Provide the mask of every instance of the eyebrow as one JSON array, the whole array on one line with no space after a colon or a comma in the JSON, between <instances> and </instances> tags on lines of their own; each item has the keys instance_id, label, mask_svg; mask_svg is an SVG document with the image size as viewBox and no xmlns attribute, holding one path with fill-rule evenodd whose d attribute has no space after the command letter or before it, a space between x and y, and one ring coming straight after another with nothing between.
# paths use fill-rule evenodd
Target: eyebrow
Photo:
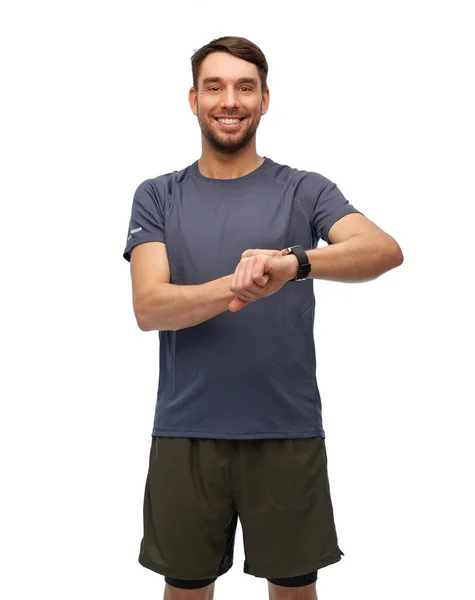
<instances>
[{"instance_id":1,"label":"eyebrow","mask_svg":"<svg viewBox=\"0 0 475 600\"><path fill-rule=\"evenodd\" d=\"M203 79L202 85L206 85L213 82L223 82L223 78L219 77L208 77ZM237 83L249 83L253 84L257 86L257 81L255 78L249 77L242 77L237 80Z\"/></svg>"}]
</instances>

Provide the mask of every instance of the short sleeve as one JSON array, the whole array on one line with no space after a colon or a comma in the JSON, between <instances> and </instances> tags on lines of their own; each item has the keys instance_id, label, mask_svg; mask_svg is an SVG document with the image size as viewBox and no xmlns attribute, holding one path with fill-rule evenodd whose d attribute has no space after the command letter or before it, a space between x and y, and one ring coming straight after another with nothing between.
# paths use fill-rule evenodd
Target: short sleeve
<instances>
[{"instance_id":1,"label":"short sleeve","mask_svg":"<svg viewBox=\"0 0 475 600\"><path fill-rule=\"evenodd\" d=\"M132 206L125 248L123 252L123 257L130 262L131 252L132 248L141 243L153 241L165 242L165 234L164 213L158 191L152 180L146 180L138 186L133 198Z\"/></svg>"},{"instance_id":2,"label":"short sleeve","mask_svg":"<svg viewBox=\"0 0 475 600\"><path fill-rule=\"evenodd\" d=\"M328 233L335 222L348 214L355 213L364 214L352 205L345 197L336 184L326 178L322 178L324 183L317 195L315 204L311 215L312 223L318 238L323 239L327 244L331 244L328 238Z\"/></svg>"}]
</instances>

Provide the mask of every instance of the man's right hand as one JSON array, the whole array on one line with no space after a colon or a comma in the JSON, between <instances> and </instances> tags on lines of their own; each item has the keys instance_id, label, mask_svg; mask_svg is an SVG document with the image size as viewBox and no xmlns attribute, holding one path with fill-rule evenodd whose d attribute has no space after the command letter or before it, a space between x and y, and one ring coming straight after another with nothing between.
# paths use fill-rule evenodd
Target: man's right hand
<instances>
[{"instance_id":1,"label":"man's right hand","mask_svg":"<svg viewBox=\"0 0 475 600\"><path fill-rule=\"evenodd\" d=\"M236 268L230 289L233 291L238 287L240 296L236 296L231 302L229 306L229 312L236 312L245 307L248 303L273 294L281 288L293 275L288 273L288 268L282 269L282 265L280 262L273 266L262 255L279 257L285 259L280 250L256 249L250 249L242 253L241 260ZM258 261L249 259L260 256ZM288 262L286 261L284 266L288 267ZM246 287L243 287L245 281L247 283ZM264 270L269 267L269 272Z\"/></svg>"}]
</instances>

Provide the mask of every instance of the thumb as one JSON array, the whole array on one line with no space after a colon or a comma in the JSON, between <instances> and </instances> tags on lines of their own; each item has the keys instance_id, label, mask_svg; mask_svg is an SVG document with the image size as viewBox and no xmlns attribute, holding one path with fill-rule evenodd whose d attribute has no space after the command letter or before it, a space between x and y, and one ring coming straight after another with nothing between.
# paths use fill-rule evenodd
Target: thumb
<instances>
[{"instance_id":1,"label":"thumb","mask_svg":"<svg viewBox=\"0 0 475 600\"><path fill-rule=\"evenodd\" d=\"M269 279L269 275L265 273L263 273L265 274L254 282L256 283L262 287L263 287L268 283Z\"/></svg>"},{"instance_id":2,"label":"thumb","mask_svg":"<svg viewBox=\"0 0 475 600\"><path fill-rule=\"evenodd\" d=\"M242 300L236 297L235 296L231 302L228 307L229 312L237 312L247 306L248 302Z\"/></svg>"}]
</instances>

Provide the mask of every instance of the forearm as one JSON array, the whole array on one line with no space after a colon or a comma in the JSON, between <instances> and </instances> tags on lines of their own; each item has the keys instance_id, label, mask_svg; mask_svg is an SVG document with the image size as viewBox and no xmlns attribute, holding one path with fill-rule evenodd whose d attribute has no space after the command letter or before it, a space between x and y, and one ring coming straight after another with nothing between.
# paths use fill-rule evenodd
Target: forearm
<instances>
[{"instance_id":1,"label":"forearm","mask_svg":"<svg viewBox=\"0 0 475 600\"><path fill-rule=\"evenodd\" d=\"M350 283L355 282L363 282L375 279L387 271L400 265L403 260L402 253L396 241L386 234L370 233L365 233L353 237L345 241L306 251L312 269L308 276L310 278ZM295 273L297 273L298 264L296 264ZM298 263L297 258L293 259Z\"/></svg>"},{"instance_id":2,"label":"forearm","mask_svg":"<svg viewBox=\"0 0 475 600\"><path fill-rule=\"evenodd\" d=\"M194 285L179 285L167 283L158 284L153 291L142 304L138 321L140 329L144 331L157 330L171 330L175 331L197 325L228 310L229 305L235 296L229 289L233 276L232 274L202 284Z\"/></svg>"}]
</instances>

